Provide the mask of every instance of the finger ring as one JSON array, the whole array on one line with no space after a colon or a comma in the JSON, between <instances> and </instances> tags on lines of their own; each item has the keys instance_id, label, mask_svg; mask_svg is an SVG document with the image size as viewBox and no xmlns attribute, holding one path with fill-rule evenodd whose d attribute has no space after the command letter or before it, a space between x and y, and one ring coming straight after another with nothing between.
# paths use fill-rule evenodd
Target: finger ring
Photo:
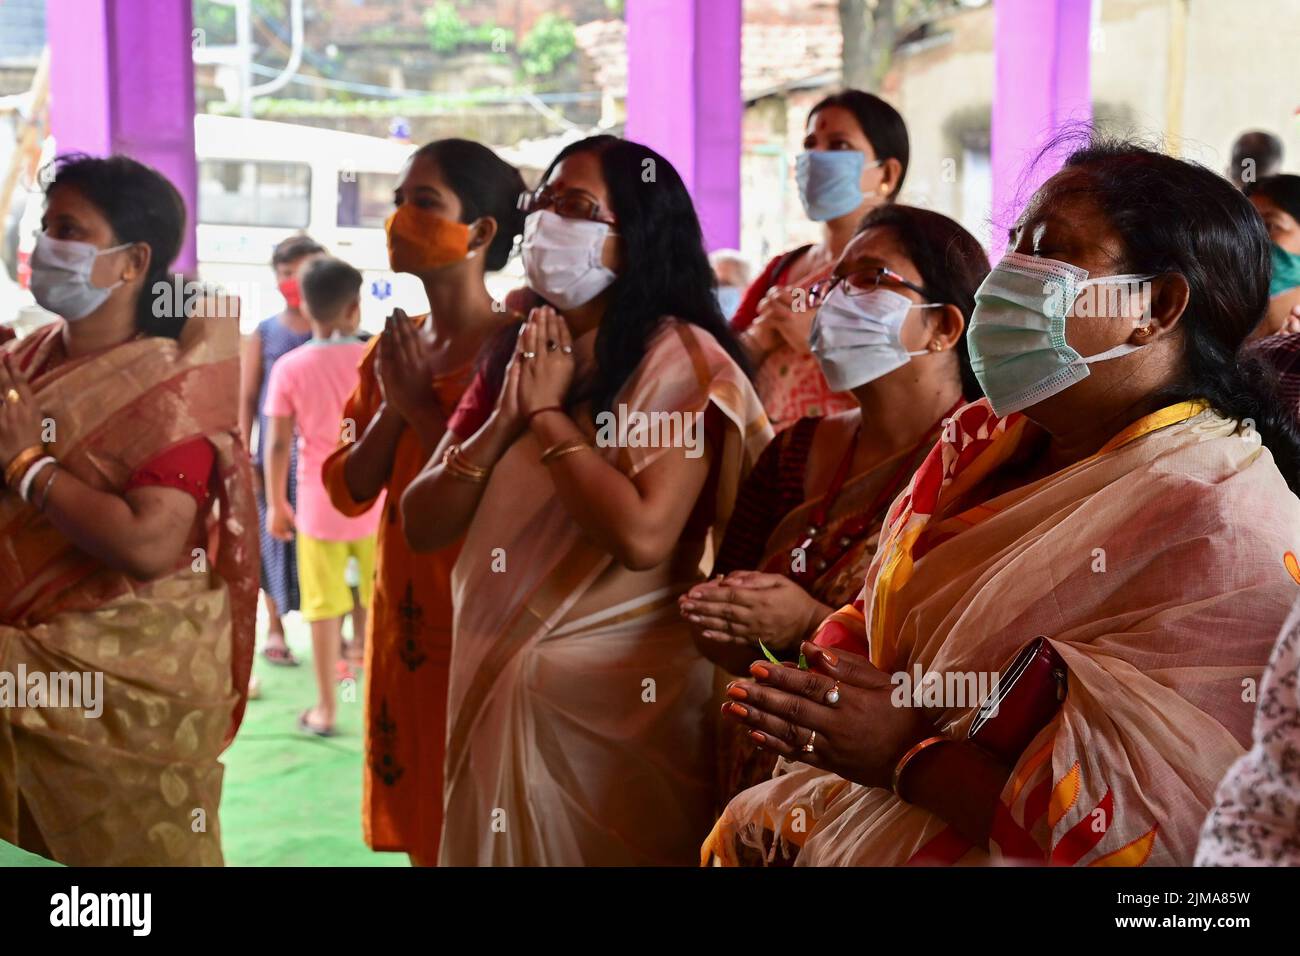
<instances>
[{"instance_id":1,"label":"finger ring","mask_svg":"<svg viewBox=\"0 0 1300 956\"><path fill-rule=\"evenodd\" d=\"M546 347L548 352L554 352L559 348L559 344L553 340L547 340Z\"/></svg>"},{"instance_id":2,"label":"finger ring","mask_svg":"<svg viewBox=\"0 0 1300 956\"><path fill-rule=\"evenodd\" d=\"M559 349L565 354L572 354L573 350L572 346L568 345L564 345Z\"/></svg>"},{"instance_id":3,"label":"finger ring","mask_svg":"<svg viewBox=\"0 0 1300 956\"><path fill-rule=\"evenodd\" d=\"M840 701L840 685L838 681L834 686L825 693L825 702L830 706L834 706Z\"/></svg>"},{"instance_id":4,"label":"finger ring","mask_svg":"<svg viewBox=\"0 0 1300 956\"><path fill-rule=\"evenodd\" d=\"M16 389L11 387L5 392L5 401L9 404L17 404L21 401L21 397L19 393Z\"/></svg>"},{"instance_id":5,"label":"finger ring","mask_svg":"<svg viewBox=\"0 0 1300 956\"><path fill-rule=\"evenodd\" d=\"M531 360L536 358L537 353L532 351L524 351L519 354L523 360Z\"/></svg>"},{"instance_id":6,"label":"finger ring","mask_svg":"<svg viewBox=\"0 0 1300 956\"><path fill-rule=\"evenodd\" d=\"M816 736L817 736L817 732L813 730L807 743L801 747L802 752L811 754L814 753Z\"/></svg>"}]
</instances>

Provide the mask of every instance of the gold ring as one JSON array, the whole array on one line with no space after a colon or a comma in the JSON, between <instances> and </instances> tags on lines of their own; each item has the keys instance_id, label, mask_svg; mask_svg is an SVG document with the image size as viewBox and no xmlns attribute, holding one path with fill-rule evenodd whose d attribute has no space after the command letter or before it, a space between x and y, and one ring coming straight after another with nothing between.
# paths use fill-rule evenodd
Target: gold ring
<instances>
[{"instance_id":1,"label":"gold ring","mask_svg":"<svg viewBox=\"0 0 1300 956\"><path fill-rule=\"evenodd\" d=\"M802 752L810 754L814 753L816 736L817 736L817 732L813 729L808 742L801 747Z\"/></svg>"},{"instance_id":2,"label":"gold ring","mask_svg":"<svg viewBox=\"0 0 1300 956\"><path fill-rule=\"evenodd\" d=\"M11 387L5 392L5 401L9 404L18 404L21 400L20 394L16 389Z\"/></svg>"}]
</instances>

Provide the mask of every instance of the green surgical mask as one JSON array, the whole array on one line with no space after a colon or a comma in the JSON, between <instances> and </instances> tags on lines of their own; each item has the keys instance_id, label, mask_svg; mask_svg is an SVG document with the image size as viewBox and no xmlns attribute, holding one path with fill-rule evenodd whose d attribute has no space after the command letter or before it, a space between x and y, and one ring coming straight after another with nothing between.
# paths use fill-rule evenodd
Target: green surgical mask
<instances>
[{"instance_id":1,"label":"green surgical mask","mask_svg":"<svg viewBox=\"0 0 1300 956\"><path fill-rule=\"evenodd\" d=\"M1272 275L1270 285L1270 296L1276 296L1293 288L1300 287L1300 254L1289 252L1274 243L1271 247Z\"/></svg>"}]
</instances>

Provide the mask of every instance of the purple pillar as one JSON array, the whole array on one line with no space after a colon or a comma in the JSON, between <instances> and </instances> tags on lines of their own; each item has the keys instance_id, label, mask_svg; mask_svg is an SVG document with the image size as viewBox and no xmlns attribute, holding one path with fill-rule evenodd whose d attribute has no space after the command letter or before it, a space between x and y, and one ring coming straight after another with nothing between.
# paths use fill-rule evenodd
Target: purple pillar
<instances>
[{"instance_id":1,"label":"purple pillar","mask_svg":"<svg viewBox=\"0 0 1300 956\"><path fill-rule=\"evenodd\" d=\"M740 200L739 191L742 102L740 81L741 0L632 0L626 5L628 73L626 137L658 150L676 167L694 198L709 249L739 246Z\"/></svg>"},{"instance_id":2,"label":"purple pillar","mask_svg":"<svg viewBox=\"0 0 1300 956\"><path fill-rule=\"evenodd\" d=\"M1006 244L1006 230L1041 183L1057 170L1065 156L1053 152L1034 164L1041 151L1065 125L1091 121L1090 54L1091 0L995 0L995 84L991 119L992 205L993 227L991 256L998 257Z\"/></svg>"},{"instance_id":3,"label":"purple pillar","mask_svg":"<svg viewBox=\"0 0 1300 956\"><path fill-rule=\"evenodd\" d=\"M187 211L187 236L175 268L191 271L195 266L194 218L197 210L197 176L194 142L194 98L192 10L189 0L47 0L47 31L51 54L50 124L59 154L77 151L98 155L124 153L159 170L171 180L184 198Z\"/></svg>"}]
</instances>

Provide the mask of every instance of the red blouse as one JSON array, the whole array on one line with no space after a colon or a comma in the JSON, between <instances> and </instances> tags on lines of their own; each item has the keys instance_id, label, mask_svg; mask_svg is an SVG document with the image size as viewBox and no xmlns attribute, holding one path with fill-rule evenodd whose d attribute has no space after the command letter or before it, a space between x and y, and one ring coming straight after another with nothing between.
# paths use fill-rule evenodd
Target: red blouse
<instances>
[{"instance_id":1,"label":"red blouse","mask_svg":"<svg viewBox=\"0 0 1300 956\"><path fill-rule=\"evenodd\" d=\"M191 495L201 511L210 498L216 450L207 438L200 437L179 444L162 453L140 467L130 478L124 490L128 492L139 487L168 487L183 491Z\"/></svg>"}]
</instances>

